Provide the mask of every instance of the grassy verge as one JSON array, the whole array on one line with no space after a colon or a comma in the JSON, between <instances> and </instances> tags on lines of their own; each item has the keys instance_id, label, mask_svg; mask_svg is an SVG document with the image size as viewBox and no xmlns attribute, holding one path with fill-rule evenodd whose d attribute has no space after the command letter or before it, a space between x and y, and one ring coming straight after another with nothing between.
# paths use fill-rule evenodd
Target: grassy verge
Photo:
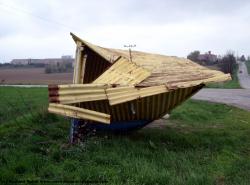
<instances>
[{"instance_id":1,"label":"grassy verge","mask_svg":"<svg viewBox=\"0 0 250 185\"><path fill-rule=\"evenodd\" d=\"M206 87L211 88L219 88L230 89L234 89L241 88L238 78L237 74L238 70L238 64L237 66L234 70L232 76L232 80L230 81L219 83L210 84Z\"/></svg>"},{"instance_id":2,"label":"grassy verge","mask_svg":"<svg viewBox=\"0 0 250 185\"><path fill-rule=\"evenodd\" d=\"M40 88L19 89L15 88L0 88L1 96L0 150L0 181L17 180L48 180L65 181L80 180L87 181L107 180L109 184L210 184L248 184L250 173L250 114L246 111L224 105L208 103L200 101L188 101L173 111L164 128L158 129L146 128L126 136L113 135L99 136L92 137L84 143L73 146L68 145L68 139L69 121L47 113L43 110L47 103L47 96L46 89ZM9 106L10 101L20 112L13 111ZM23 102L31 103L24 107ZM28 107L32 106L32 114ZM20 95L24 98L20 102Z\"/></svg>"},{"instance_id":3,"label":"grassy verge","mask_svg":"<svg viewBox=\"0 0 250 185\"><path fill-rule=\"evenodd\" d=\"M246 61L245 63L248 71L249 76L250 74L250 61Z\"/></svg>"}]
</instances>

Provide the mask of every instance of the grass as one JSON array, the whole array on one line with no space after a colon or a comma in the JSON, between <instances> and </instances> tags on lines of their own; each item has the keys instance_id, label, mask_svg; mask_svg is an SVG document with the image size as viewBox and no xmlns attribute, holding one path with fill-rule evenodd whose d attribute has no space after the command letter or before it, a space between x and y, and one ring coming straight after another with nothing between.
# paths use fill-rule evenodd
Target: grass
<instances>
[{"instance_id":1,"label":"grass","mask_svg":"<svg viewBox=\"0 0 250 185\"><path fill-rule=\"evenodd\" d=\"M248 71L249 76L250 74L250 61L246 61L245 63Z\"/></svg>"},{"instance_id":2,"label":"grass","mask_svg":"<svg viewBox=\"0 0 250 185\"><path fill-rule=\"evenodd\" d=\"M128 135L109 135L95 136L80 144L72 146L68 144L69 121L60 117L48 114L43 110L47 103L47 93L45 88L13 88L5 87L0 89L1 97L0 150L0 179L5 185L7 181L22 180L26 181L30 180L69 181L87 181L105 180L110 184L215 184L249 184L250 168L250 114L246 111L224 105L190 100L183 104L173 111L164 128L159 129L146 128ZM15 106L9 107L9 102ZM13 108L19 111L12 110Z\"/></svg>"},{"instance_id":3,"label":"grass","mask_svg":"<svg viewBox=\"0 0 250 185\"><path fill-rule=\"evenodd\" d=\"M216 88L231 89L236 89L241 88L238 78L237 74L238 70L238 65L235 66L237 66L234 70L232 76L232 80L230 81L218 83L210 84L206 87L210 88Z\"/></svg>"}]
</instances>

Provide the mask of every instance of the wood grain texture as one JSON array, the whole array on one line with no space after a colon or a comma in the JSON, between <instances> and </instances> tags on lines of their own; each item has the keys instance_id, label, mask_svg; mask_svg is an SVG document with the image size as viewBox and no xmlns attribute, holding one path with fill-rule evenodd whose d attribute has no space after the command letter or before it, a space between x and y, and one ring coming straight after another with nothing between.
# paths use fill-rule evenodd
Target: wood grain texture
<instances>
[{"instance_id":1,"label":"wood grain texture","mask_svg":"<svg viewBox=\"0 0 250 185\"><path fill-rule=\"evenodd\" d=\"M167 56L136 51L132 51L132 62L128 60L130 57L128 51L122 50L103 48L89 43L72 34L73 38L77 42L76 63L74 70L74 84L49 86L49 98L50 102L57 102L49 104L49 111L57 114L75 118L108 123L118 121L143 120L152 120L157 119L169 112L203 87L207 83L230 80L230 75L201 66L187 59ZM84 45L84 53L80 50Z\"/></svg>"},{"instance_id":2,"label":"wood grain texture","mask_svg":"<svg viewBox=\"0 0 250 185\"><path fill-rule=\"evenodd\" d=\"M125 58L119 58L112 66L99 77L92 83L103 84L113 84L128 85L132 85L137 84L144 80L145 79L150 76L151 72L143 68L138 66L134 63L129 61Z\"/></svg>"},{"instance_id":3,"label":"wood grain texture","mask_svg":"<svg viewBox=\"0 0 250 185\"><path fill-rule=\"evenodd\" d=\"M232 79L231 78L230 74L224 74L223 72L212 70L193 62L185 58L181 58L172 56L167 56L137 51L132 51L132 55L133 61L136 65L150 71L151 74L138 84L138 86L145 87L149 86L164 85L162 84L169 86L169 88L174 87L190 87L199 84L204 84L224 81ZM100 47L85 41L76 36L72 34L74 40L77 42L79 41L88 46L98 55L101 55L106 60L111 63L114 63L117 58L121 57L126 59L129 61L130 56L128 50L112 49ZM197 81L194 85L193 81ZM117 79L113 79L114 81Z\"/></svg>"},{"instance_id":4,"label":"wood grain texture","mask_svg":"<svg viewBox=\"0 0 250 185\"><path fill-rule=\"evenodd\" d=\"M110 115L104 113L98 112L91 110L86 109L73 106L59 104L51 103L49 105L48 111L52 113L54 113L65 116L75 118L88 120L95 121L108 124L110 123Z\"/></svg>"}]
</instances>

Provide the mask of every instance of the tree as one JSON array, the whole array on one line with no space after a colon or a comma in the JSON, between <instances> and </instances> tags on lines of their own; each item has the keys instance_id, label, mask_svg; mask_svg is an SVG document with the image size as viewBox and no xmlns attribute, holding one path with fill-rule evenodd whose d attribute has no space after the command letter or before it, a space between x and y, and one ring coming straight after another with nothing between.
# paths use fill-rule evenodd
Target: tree
<instances>
[{"instance_id":1,"label":"tree","mask_svg":"<svg viewBox=\"0 0 250 185\"><path fill-rule=\"evenodd\" d=\"M196 50L192 52L186 57L189 59L195 62L199 62L199 59L200 51Z\"/></svg>"},{"instance_id":2,"label":"tree","mask_svg":"<svg viewBox=\"0 0 250 185\"><path fill-rule=\"evenodd\" d=\"M230 73L232 74L234 69L236 66L236 58L234 54L234 52L230 51L228 51L226 55L222 58L220 62L220 66L221 70L225 73Z\"/></svg>"},{"instance_id":3,"label":"tree","mask_svg":"<svg viewBox=\"0 0 250 185\"><path fill-rule=\"evenodd\" d=\"M243 54L240 58L240 61L245 62L246 60L245 56Z\"/></svg>"}]
</instances>

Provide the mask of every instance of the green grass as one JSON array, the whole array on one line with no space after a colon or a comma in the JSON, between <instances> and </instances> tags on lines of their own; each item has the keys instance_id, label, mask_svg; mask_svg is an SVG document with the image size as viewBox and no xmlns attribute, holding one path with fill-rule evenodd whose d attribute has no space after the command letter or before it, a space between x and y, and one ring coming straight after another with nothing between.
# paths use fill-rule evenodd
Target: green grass
<instances>
[{"instance_id":1,"label":"green grass","mask_svg":"<svg viewBox=\"0 0 250 185\"><path fill-rule=\"evenodd\" d=\"M48 114L43 110L47 103L47 93L45 88L0 88L1 96L0 150L0 182L11 180L85 180L107 180L109 184L209 184L249 184L250 168L250 114L246 111L224 105L190 100L183 104L173 111L164 128L158 129L146 128L128 135L109 135L95 136L78 145L72 146L68 144L69 121L60 117ZM10 101L15 107L9 108ZM23 102L29 102L26 107ZM30 113L30 106L32 106L32 113ZM18 111L12 110L12 108L20 110ZM19 101L21 96L23 100Z\"/></svg>"},{"instance_id":2,"label":"green grass","mask_svg":"<svg viewBox=\"0 0 250 185\"><path fill-rule=\"evenodd\" d=\"M233 80L225 82L210 84L206 86L209 88L216 88L231 89L236 89L241 88L238 78L237 74L238 70L238 64L237 66L234 70L233 72L232 79Z\"/></svg>"},{"instance_id":3,"label":"green grass","mask_svg":"<svg viewBox=\"0 0 250 185\"><path fill-rule=\"evenodd\" d=\"M47 89L45 88L22 88L4 87L0 87L0 100L1 104L0 109L0 124L8 120L14 120L24 116L25 115L29 112L36 112L37 110L41 110L42 108L46 109L48 104L47 101Z\"/></svg>"},{"instance_id":4,"label":"green grass","mask_svg":"<svg viewBox=\"0 0 250 185\"><path fill-rule=\"evenodd\" d=\"M245 63L248 71L249 76L250 74L250 61L246 61Z\"/></svg>"}]
</instances>

